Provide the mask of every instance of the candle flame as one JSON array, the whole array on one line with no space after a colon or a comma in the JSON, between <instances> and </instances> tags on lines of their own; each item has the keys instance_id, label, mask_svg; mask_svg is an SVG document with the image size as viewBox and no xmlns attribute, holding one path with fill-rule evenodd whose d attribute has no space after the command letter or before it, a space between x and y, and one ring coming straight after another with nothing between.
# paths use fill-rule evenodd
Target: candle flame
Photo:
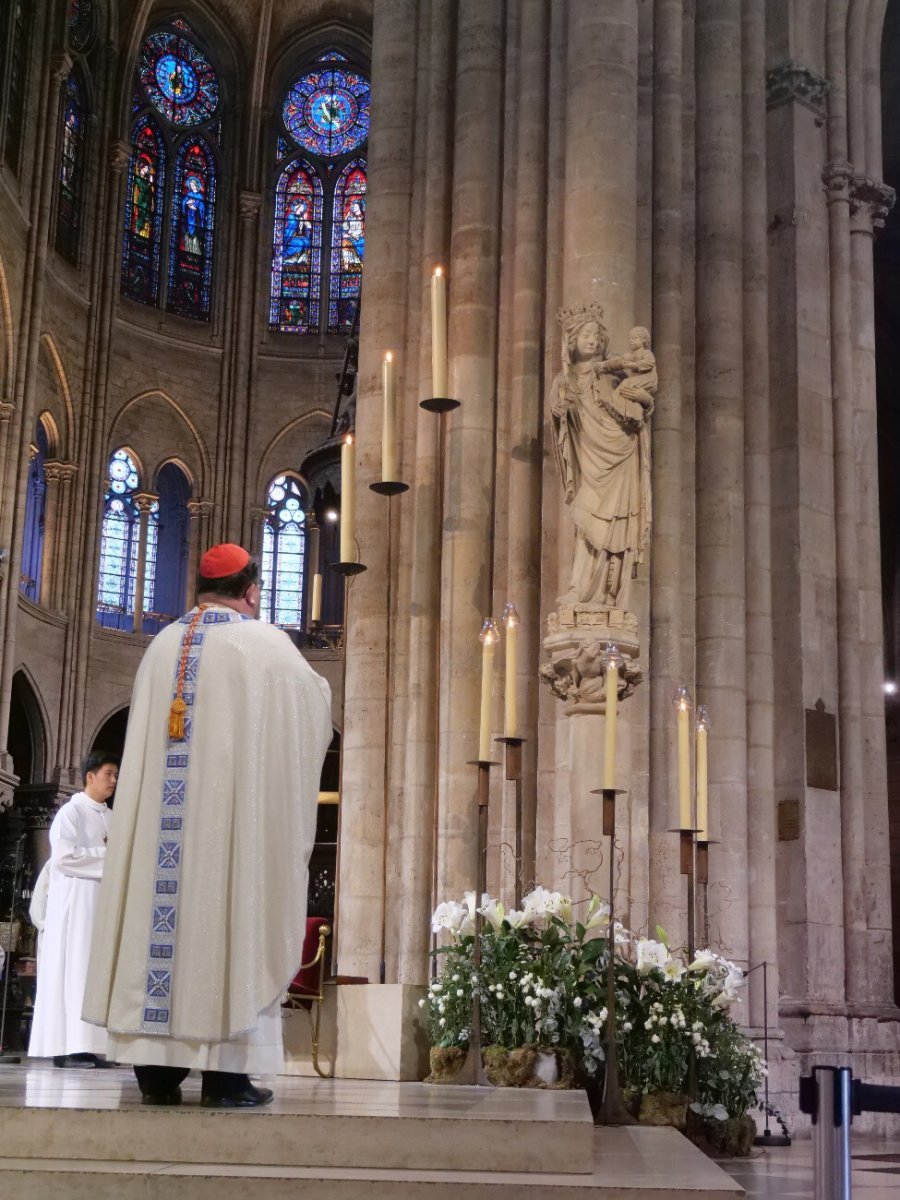
<instances>
[{"instance_id":1,"label":"candle flame","mask_svg":"<svg viewBox=\"0 0 900 1200\"><path fill-rule=\"evenodd\" d=\"M393 356L392 351L387 351L385 355L385 362L393 362Z\"/></svg>"},{"instance_id":2,"label":"candle flame","mask_svg":"<svg viewBox=\"0 0 900 1200\"><path fill-rule=\"evenodd\" d=\"M441 266L437 266L434 271L434 275L439 277L443 274Z\"/></svg>"},{"instance_id":3,"label":"candle flame","mask_svg":"<svg viewBox=\"0 0 900 1200\"><path fill-rule=\"evenodd\" d=\"M505 605L502 620L507 628L511 628L520 624L520 618L514 604L510 601Z\"/></svg>"},{"instance_id":4,"label":"candle flame","mask_svg":"<svg viewBox=\"0 0 900 1200\"><path fill-rule=\"evenodd\" d=\"M698 730L703 730L709 732L711 726L711 722L708 710L706 706L700 705L697 710L696 724Z\"/></svg>"},{"instance_id":5,"label":"candle flame","mask_svg":"<svg viewBox=\"0 0 900 1200\"><path fill-rule=\"evenodd\" d=\"M691 707L691 700L690 691L685 687L681 687L676 690L674 700L674 704L677 709L681 711L688 711Z\"/></svg>"},{"instance_id":6,"label":"candle flame","mask_svg":"<svg viewBox=\"0 0 900 1200\"><path fill-rule=\"evenodd\" d=\"M353 445L353 434L347 433L345 440L345 445Z\"/></svg>"},{"instance_id":7,"label":"candle flame","mask_svg":"<svg viewBox=\"0 0 900 1200\"><path fill-rule=\"evenodd\" d=\"M496 623L492 618L487 618L484 623L479 638L483 646L489 644L493 645L498 644L500 640L500 635Z\"/></svg>"}]
</instances>

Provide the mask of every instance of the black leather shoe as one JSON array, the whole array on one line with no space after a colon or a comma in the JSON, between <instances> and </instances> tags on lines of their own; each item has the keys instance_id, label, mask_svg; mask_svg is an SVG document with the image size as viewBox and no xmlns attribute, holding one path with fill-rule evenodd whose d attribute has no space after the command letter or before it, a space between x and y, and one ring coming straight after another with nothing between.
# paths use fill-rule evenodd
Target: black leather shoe
<instances>
[{"instance_id":1,"label":"black leather shoe","mask_svg":"<svg viewBox=\"0 0 900 1200\"><path fill-rule=\"evenodd\" d=\"M264 1106L273 1100L274 1092L267 1088L259 1088L249 1083L244 1089L227 1095L201 1095L201 1105L208 1108L248 1108Z\"/></svg>"},{"instance_id":2,"label":"black leather shoe","mask_svg":"<svg viewBox=\"0 0 900 1200\"><path fill-rule=\"evenodd\" d=\"M174 1091L166 1093L142 1093L141 1103L145 1105L168 1106L176 1106L181 1104L182 1100L182 1094L180 1088L176 1088Z\"/></svg>"}]
</instances>

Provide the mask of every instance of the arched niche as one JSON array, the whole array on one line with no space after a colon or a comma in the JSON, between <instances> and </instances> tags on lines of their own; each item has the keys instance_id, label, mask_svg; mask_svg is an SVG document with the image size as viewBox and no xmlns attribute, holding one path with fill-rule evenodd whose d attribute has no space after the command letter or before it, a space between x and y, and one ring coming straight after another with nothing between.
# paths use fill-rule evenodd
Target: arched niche
<instances>
[{"instance_id":1,"label":"arched niche","mask_svg":"<svg viewBox=\"0 0 900 1200\"><path fill-rule=\"evenodd\" d=\"M107 716L98 728L91 741L90 751L102 750L121 757L124 747L128 720L130 711L129 706L123 706Z\"/></svg>"}]
</instances>

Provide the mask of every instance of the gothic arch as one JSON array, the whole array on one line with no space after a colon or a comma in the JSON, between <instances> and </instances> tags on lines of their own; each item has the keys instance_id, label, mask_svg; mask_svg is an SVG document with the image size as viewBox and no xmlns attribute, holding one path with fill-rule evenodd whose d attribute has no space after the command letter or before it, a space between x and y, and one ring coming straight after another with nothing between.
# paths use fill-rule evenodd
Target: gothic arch
<instances>
[{"instance_id":1,"label":"gothic arch","mask_svg":"<svg viewBox=\"0 0 900 1200\"><path fill-rule=\"evenodd\" d=\"M11 401L14 375L14 350L12 313L10 296L6 272L2 257L0 257L0 400Z\"/></svg>"},{"instance_id":2,"label":"gothic arch","mask_svg":"<svg viewBox=\"0 0 900 1200\"><path fill-rule=\"evenodd\" d=\"M75 435L76 416L69 381L55 341L51 334L45 332L41 337L41 349L46 352L57 387L58 394L61 402L61 410L62 422L57 421L58 431L57 447L55 453L55 457L68 458Z\"/></svg>"},{"instance_id":3,"label":"gothic arch","mask_svg":"<svg viewBox=\"0 0 900 1200\"><path fill-rule=\"evenodd\" d=\"M323 439L327 434L327 430L330 426L331 414L322 409L314 409L295 418L275 434L263 451L260 460L255 487L255 492L263 503L267 487L273 477L282 473L292 473L306 485L305 480L295 472L288 472L275 465L276 451L289 435L300 427L322 419L324 427L322 434ZM302 455L291 455L299 463L313 447L308 445ZM286 453L281 453L278 457L283 460Z\"/></svg>"},{"instance_id":4,"label":"gothic arch","mask_svg":"<svg viewBox=\"0 0 900 1200\"><path fill-rule=\"evenodd\" d=\"M197 426L182 406L163 390L154 389L139 393L127 400L113 417L107 443L112 450L117 437L117 430L127 425L125 418L133 407L145 401L153 401L157 399L171 408L188 428L197 451L197 461L192 465L179 456L178 463L186 467L188 476L196 486L196 494L202 495L212 478L211 461L209 450ZM172 457L171 453L166 453L159 461L153 477L168 458ZM147 477L142 474L142 480Z\"/></svg>"},{"instance_id":5,"label":"gothic arch","mask_svg":"<svg viewBox=\"0 0 900 1200\"><path fill-rule=\"evenodd\" d=\"M42 411L37 418L37 423L42 427L47 440L48 456L51 459L59 458L61 442L57 422L50 411Z\"/></svg>"},{"instance_id":6,"label":"gothic arch","mask_svg":"<svg viewBox=\"0 0 900 1200\"><path fill-rule=\"evenodd\" d=\"M168 455L157 463L151 473L154 489L156 489L159 475L163 468L169 465L172 465L178 468L184 476L193 495L196 483L194 473L186 462L180 457L173 455Z\"/></svg>"},{"instance_id":7,"label":"gothic arch","mask_svg":"<svg viewBox=\"0 0 900 1200\"><path fill-rule=\"evenodd\" d=\"M371 38L356 26L342 21L327 21L310 28L305 28L290 38L280 47L270 66L266 91L267 104L274 111L282 94L303 64L311 61L318 52L333 47L368 69L371 65Z\"/></svg>"},{"instance_id":8,"label":"gothic arch","mask_svg":"<svg viewBox=\"0 0 900 1200\"><path fill-rule=\"evenodd\" d=\"M14 769L22 785L43 782L47 776L48 766L52 761L48 713L33 675L26 665L22 664L17 667L12 679L8 739L8 747L14 762Z\"/></svg>"}]
</instances>

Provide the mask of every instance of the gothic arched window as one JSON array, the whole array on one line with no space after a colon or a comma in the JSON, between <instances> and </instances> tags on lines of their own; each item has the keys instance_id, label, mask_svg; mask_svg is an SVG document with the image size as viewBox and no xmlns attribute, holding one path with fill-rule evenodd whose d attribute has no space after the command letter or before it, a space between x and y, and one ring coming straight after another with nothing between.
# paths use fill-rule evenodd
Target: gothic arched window
<instances>
[{"instance_id":1,"label":"gothic arched window","mask_svg":"<svg viewBox=\"0 0 900 1200\"><path fill-rule=\"evenodd\" d=\"M129 298L193 319L206 320L210 317L214 226L218 156L220 92L217 75L186 22L180 19L144 38L135 79L133 106L132 153L126 198L122 291ZM164 278L161 263L169 263Z\"/></svg>"},{"instance_id":2,"label":"gothic arched window","mask_svg":"<svg viewBox=\"0 0 900 1200\"><path fill-rule=\"evenodd\" d=\"M31 600L38 602L40 598L40 586L43 560L46 494L47 487L44 465L49 455L49 444L46 430L42 422L38 420L34 445L28 473L20 591Z\"/></svg>"},{"instance_id":3,"label":"gothic arched window","mask_svg":"<svg viewBox=\"0 0 900 1200\"><path fill-rule=\"evenodd\" d=\"M34 6L34 0L5 0L0 6L2 13L0 31L0 57L2 64L2 77L0 81L0 115L2 119L2 135L3 159L13 172L18 173L20 165L29 57Z\"/></svg>"},{"instance_id":4,"label":"gothic arched window","mask_svg":"<svg viewBox=\"0 0 900 1200\"><path fill-rule=\"evenodd\" d=\"M83 88L74 69L69 73L65 89L59 164L56 227L56 248L72 262L77 262L81 225L84 167L85 125L87 116Z\"/></svg>"},{"instance_id":5,"label":"gothic arched window","mask_svg":"<svg viewBox=\"0 0 900 1200\"><path fill-rule=\"evenodd\" d=\"M337 50L323 53L309 70L297 77L287 90L280 107L280 128L276 150L279 174L276 182L269 321L271 329L289 333L346 333L354 324L360 289L364 241L367 174L364 152L369 130L370 85L365 75Z\"/></svg>"},{"instance_id":6,"label":"gothic arched window","mask_svg":"<svg viewBox=\"0 0 900 1200\"><path fill-rule=\"evenodd\" d=\"M272 480L267 493L267 514L264 522L261 572L263 583L261 599L261 618L282 627L302 629L303 621L305 561L306 555L306 501L304 491L296 479L287 475L281 475Z\"/></svg>"},{"instance_id":7,"label":"gothic arched window","mask_svg":"<svg viewBox=\"0 0 900 1200\"><path fill-rule=\"evenodd\" d=\"M119 448L111 456L108 467L109 485L105 494L101 537L97 613L98 623L118 628L130 628L135 605L140 541L140 508L136 498L141 483L139 470L133 457L125 448ZM143 612L152 610L155 578L159 506L158 500L149 510L144 568Z\"/></svg>"},{"instance_id":8,"label":"gothic arched window","mask_svg":"<svg viewBox=\"0 0 900 1200\"><path fill-rule=\"evenodd\" d=\"M68 0L67 25L67 36L70 49L79 54L83 53L87 50L92 39L94 27L94 11L93 0Z\"/></svg>"},{"instance_id":9,"label":"gothic arched window","mask_svg":"<svg viewBox=\"0 0 900 1200\"><path fill-rule=\"evenodd\" d=\"M167 624L180 616L184 609L187 578L189 535L189 511L187 505L191 495L190 484L182 469L175 463L169 462L160 469L156 478L156 489L159 499L154 582L151 608L157 619L157 627Z\"/></svg>"}]
</instances>

